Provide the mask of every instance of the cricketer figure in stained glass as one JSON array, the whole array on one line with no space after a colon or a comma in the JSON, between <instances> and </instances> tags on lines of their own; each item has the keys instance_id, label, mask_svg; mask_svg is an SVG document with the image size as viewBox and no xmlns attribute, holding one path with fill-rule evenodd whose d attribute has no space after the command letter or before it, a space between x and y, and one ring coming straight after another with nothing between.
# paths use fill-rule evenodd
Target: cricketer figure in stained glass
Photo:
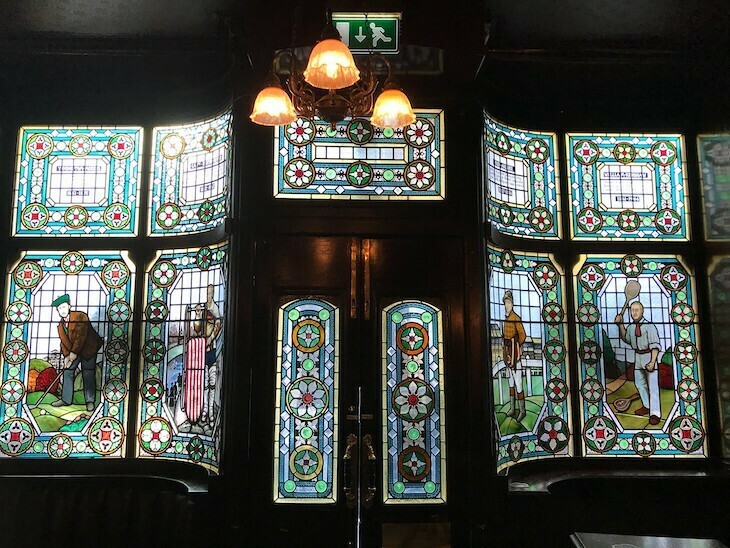
<instances>
[{"instance_id":1,"label":"cricketer figure in stained glass","mask_svg":"<svg viewBox=\"0 0 730 548\"><path fill-rule=\"evenodd\" d=\"M526 333L521 318L514 310L514 301L512 291L507 290L502 298L505 310L505 317L503 335L503 359L507 367L509 388L509 408L506 416L513 417L518 423L526 417L525 398L523 387L521 359L522 347L526 339Z\"/></svg>"}]
</instances>

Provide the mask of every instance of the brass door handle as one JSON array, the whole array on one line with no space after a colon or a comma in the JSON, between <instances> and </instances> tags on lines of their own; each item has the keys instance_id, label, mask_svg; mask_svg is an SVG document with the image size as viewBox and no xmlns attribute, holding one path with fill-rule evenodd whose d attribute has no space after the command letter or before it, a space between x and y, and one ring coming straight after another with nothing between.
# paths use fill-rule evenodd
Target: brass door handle
<instances>
[{"instance_id":1,"label":"brass door handle","mask_svg":"<svg viewBox=\"0 0 730 548\"><path fill-rule=\"evenodd\" d=\"M347 438L347 445L343 456L344 466L344 488L347 507L351 509L356 507L357 479L357 436L351 432Z\"/></svg>"},{"instance_id":2,"label":"brass door handle","mask_svg":"<svg viewBox=\"0 0 730 548\"><path fill-rule=\"evenodd\" d=\"M369 433L363 436L363 443L365 450L365 457L367 461L366 465L367 469L364 475L367 483L363 492L363 505L366 509L372 507L376 491L376 457L373 445L372 437Z\"/></svg>"}]
</instances>

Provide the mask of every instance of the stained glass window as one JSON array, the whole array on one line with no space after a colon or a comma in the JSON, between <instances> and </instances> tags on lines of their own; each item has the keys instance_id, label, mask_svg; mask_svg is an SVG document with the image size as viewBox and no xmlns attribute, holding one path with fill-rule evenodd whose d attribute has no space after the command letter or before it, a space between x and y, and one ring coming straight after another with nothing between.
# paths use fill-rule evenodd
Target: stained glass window
<instances>
[{"instance_id":1,"label":"stained glass window","mask_svg":"<svg viewBox=\"0 0 730 548\"><path fill-rule=\"evenodd\" d=\"M706 237L710 240L730 239L730 134L722 135L698 135L698 153L700 164L700 173L703 185Z\"/></svg>"},{"instance_id":2,"label":"stained glass window","mask_svg":"<svg viewBox=\"0 0 730 548\"><path fill-rule=\"evenodd\" d=\"M0 387L0 456L30 458L123 457L125 450L125 424L127 413L129 350L131 327L134 268L125 251L36 251L24 253L8 274L2 358L2 383Z\"/></svg>"},{"instance_id":3,"label":"stained glass window","mask_svg":"<svg viewBox=\"0 0 730 548\"><path fill-rule=\"evenodd\" d=\"M383 503L446 503L446 449L442 313L439 309L423 301L399 301L385 308L382 315L383 413Z\"/></svg>"},{"instance_id":4,"label":"stained glass window","mask_svg":"<svg viewBox=\"0 0 730 548\"><path fill-rule=\"evenodd\" d=\"M574 269L580 388L583 429L582 441L585 455L596 455L656 457L706 456L705 412L698 344L696 300L692 273L679 256L642 255L607 255L584 255Z\"/></svg>"},{"instance_id":5,"label":"stained glass window","mask_svg":"<svg viewBox=\"0 0 730 548\"><path fill-rule=\"evenodd\" d=\"M26 236L87 236L92 235L127 236L136 234L139 169L142 147L142 129L138 127L97 126L45 126L41 127L22 127L19 133L13 215L13 235Z\"/></svg>"},{"instance_id":6,"label":"stained glass window","mask_svg":"<svg viewBox=\"0 0 730 548\"><path fill-rule=\"evenodd\" d=\"M488 250L489 329L495 421L497 428L497 471L503 470L516 463L532 459L572 455L569 382L566 357L566 323L564 285L564 274L551 255L508 250L489 245Z\"/></svg>"},{"instance_id":7,"label":"stained glass window","mask_svg":"<svg viewBox=\"0 0 730 548\"><path fill-rule=\"evenodd\" d=\"M278 198L362 199L383 200L442 200L445 196L445 161L443 123L443 110L417 110L416 122L404 128L394 129L373 127L367 119L351 119L338 123L334 129L328 123L318 119L300 118L294 122L275 131L274 144L274 196Z\"/></svg>"},{"instance_id":8,"label":"stained glass window","mask_svg":"<svg viewBox=\"0 0 730 548\"><path fill-rule=\"evenodd\" d=\"M228 250L226 242L205 247L159 251L145 278L145 302L140 377L139 381L141 402L139 408L137 454L142 457L168 458L198 463L216 472L220 459L222 428L222 384L224 365L223 348L226 307L227 262Z\"/></svg>"},{"instance_id":9,"label":"stained glass window","mask_svg":"<svg viewBox=\"0 0 730 548\"><path fill-rule=\"evenodd\" d=\"M503 233L535 238L554 239L560 237L558 159L555 133L523 130L508 126L492 118L484 112L484 173L487 219Z\"/></svg>"},{"instance_id":10,"label":"stained glass window","mask_svg":"<svg viewBox=\"0 0 730 548\"><path fill-rule=\"evenodd\" d=\"M604 240L629 239L662 240L687 240L689 233L689 218L687 209L686 168L683 136L674 134L619 134L573 133L566 136L572 207L572 236L578 239Z\"/></svg>"},{"instance_id":11,"label":"stained glass window","mask_svg":"<svg viewBox=\"0 0 730 548\"><path fill-rule=\"evenodd\" d=\"M201 232L212 228L222 223L227 212L230 181L231 129L231 111L211 120L176 126L154 128L153 170L150 197L150 231L153 236Z\"/></svg>"},{"instance_id":12,"label":"stained glass window","mask_svg":"<svg viewBox=\"0 0 730 548\"><path fill-rule=\"evenodd\" d=\"M274 449L274 503L335 503L337 498L337 457L339 338L339 309L324 300L308 298L293 300L280 307L278 317L277 368Z\"/></svg>"},{"instance_id":13,"label":"stained glass window","mask_svg":"<svg viewBox=\"0 0 730 548\"><path fill-rule=\"evenodd\" d=\"M730 349L727 343L730 338L730 256L723 256L715 259L708 269L710 278L710 291L712 310L712 320L714 347L714 354L719 391L722 429L723 433L723 449L725 457L730 456Z\"/></svg>"}]
</instances>

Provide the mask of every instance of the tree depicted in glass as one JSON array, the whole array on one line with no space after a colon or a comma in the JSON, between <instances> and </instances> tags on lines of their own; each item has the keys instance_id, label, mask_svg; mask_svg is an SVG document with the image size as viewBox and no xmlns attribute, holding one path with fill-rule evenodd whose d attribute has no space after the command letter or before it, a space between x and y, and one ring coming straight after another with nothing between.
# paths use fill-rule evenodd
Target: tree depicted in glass
<instances>
[{"instance_id":1,"label":"tree depicted in glass","mask_svg":"<svg viewBox=\"0 0 730 548\"><path fill-rule=\"evenodd\" d=\"M226 310L227 244L221 243L205 247L159 251L146 275L144 319L139 385L140 401L137 428L137 455L141 457L166 458L197 463L215 472L219 467L222 435L222 386L224 366L224 331Z\"/></svg>"},{"instance_id":2,"label":"tree depicted in glass","mask_svg":"<svg viewBox=\"0 0 730 548\"><path fill-rule=\"evenodd\" d=\"M691 272L679 256L629 255L583 255L574 270L576 308L577 354L579 368L583 447L586 455L658 457L706 456L705 418L704 401L697 335L697 312L695 308L694 282Z\"/></svg>"},{"instance_id":3,"label":"tree depicted in glass","mask_svg":"<svg viewBox=\"0 0 730 548\"><path fill-rule=\"evenodd\" d=\"M335 503L337 499L337 441L338 413L337 403L339 356L339 309L324 300L307 298L289 301L280 307L278 317L276 398L274 445L274 476L273 497L275 503Z\"/></svg>"},{"instance_id":4,"label":"tree depicted in glass","mask_svg":"<svg viewBox=\"0 0 730 548\"><path fill-rule=\"evenodd\" d=\"M558 159L555 133L534 131L515 128L497 121L485 112L483 141L486 218L501 232L530 238L553 239L560 238Z\"/></svg>"},{"instance_id":5,"label":"tree depicted in glass","mask_svg":"<svg viewBox=\"0 0 730 548\"><path fill-rule=\"evenodd\" d=\"M201 232L215 227L222 223L227 212L230 183L231 131L232 113L228 111L212 120L176 126L154 128L153 170L150 194L150 233L154 236Z\"/></svg>"},{"instance_id":6,"label":"tree depicted in glass","mask_svg":"<svg viewBox=\"0 0 730 548\"><path fill-rule=\"evenodd\" d=\"M641 239L646 240L687 240L690 233L685 175L684 138L679 134L621 134L569 133L566 138L572 209L571 229L573 238L591 240Z\"/></svg>"},{"instance_id":7,"label":"tree depicted in glass","mask_svg":"<svg viewBox=\"0 0 730 548\"><path fill-rule=\"evenodd\" d=\"M121 236L135 235L137 230L137 203L139 196L139 167L142 149L142 131L140 127L94 126L41 126L20 128L16 162L13 220L13 236L88 236L92 235Z\"/></svg>"},{"instance_id":8,"label":"tree depicted in glass","mask_svg":"<svg viewBox=\"0 0 730 548\"><path fill-rule=\"evenodd\" d=\"M412 125L396 129L374 127L368 119L354 118L338 123L334 128L326 121L301 117L291 124L282 126L274 134L274 194L275 198L406 200L443 200L445 196L445 160L443 122L443 110L416 110L417 119Z\"/></svg>"},{"instance_id":9,"label":"tree depicted in glass","mask_svg":"<svg viewBox=\"0 0 730 548\"><path fill-rule=\"evenodd\" d=\"M572 455L569 382L566 352L566 324L564 296L564 275L551 255L508 250L489 245L488 250L489 336L491 343L492 389L494 401L494 418L498 435L497 444L497 471L503 470L514 464L528 460Z\"/></svg>"},{"instance_id":10,"label":"tree depicted in glass","mask_svg":"<svg viewBox=\"0 0 730 548\"><path fill-rule=\"evenodd\" d=\"M445 503L447 498L446 479L446 446L442 314L439 308L422 301L399 301L386 307L382 313L383 430L383 500L384 504L401 503Z\"/></svg>"},{"instance_id":11,"label":"tree depicted in glass","mask_svg":"<svg viewBox=\"0 0 730 548\"><path fill-rule=\"evenodd\" d=\"M129 350L131 332L134 267L124 251L76 251L48 251L24 252L8 274L2 358L2 383L0 387L0 456L63 459L68 458L123 457L125 450L125 425L127 413Z\"/></svg>"}]
</instances>

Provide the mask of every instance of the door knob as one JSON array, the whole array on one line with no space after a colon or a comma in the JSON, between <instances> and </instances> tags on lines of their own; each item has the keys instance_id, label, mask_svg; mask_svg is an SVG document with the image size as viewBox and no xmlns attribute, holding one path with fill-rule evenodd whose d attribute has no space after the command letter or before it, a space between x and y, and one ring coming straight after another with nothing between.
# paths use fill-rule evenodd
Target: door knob
<instances>
[{"instance_id":1,"label":"door knob","mask_svg":"<svg viewBox=\"0 0 730 548\"><path fill-rule=\"evenodd\" d=\"M363 438L363 443L365 451L366 465L367 468L364 475L366 479L367 485L363 493L363 505L366 509L372 507L376 491L376 457L373 445L372 435L366 434Z\"/></svg>"},{"instance_id":2,"label":"door knob","mask_svg":"<svg viewBox=\"0 0 730 548\"><path fill-rule=\"evenodd\" d=\"M344 488L347 508L354 509L356 505L357 481L357 458L352 458L357 456L357 436L351 432L347 438L347 445L343 456L344 466Z\"/></svg>"}]
</instances>

